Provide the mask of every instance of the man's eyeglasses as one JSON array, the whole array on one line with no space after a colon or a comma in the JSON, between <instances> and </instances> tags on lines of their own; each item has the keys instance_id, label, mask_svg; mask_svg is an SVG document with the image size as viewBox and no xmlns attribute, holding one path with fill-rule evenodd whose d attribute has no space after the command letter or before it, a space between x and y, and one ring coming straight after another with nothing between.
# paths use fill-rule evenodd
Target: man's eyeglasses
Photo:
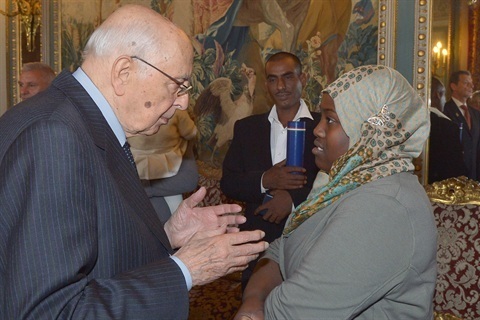
<instances>
[{"instance_id":1,"label":"man's eyeglasses","mask_svg":"<svg viewBox=\"0 0 480 320\"><path fill-rule=\"evenodd\" d=\"M136 59L137 59L148 65L158 71L165 76L171 80L176 84L179 86L179 90L176 92L177 96L182 96L186 94L193 88L191 85L187 86L182 83L182 82L177 80L153 65L148 62L137 56L131 56L131 58Z\"/></svg>"}]
</instances>

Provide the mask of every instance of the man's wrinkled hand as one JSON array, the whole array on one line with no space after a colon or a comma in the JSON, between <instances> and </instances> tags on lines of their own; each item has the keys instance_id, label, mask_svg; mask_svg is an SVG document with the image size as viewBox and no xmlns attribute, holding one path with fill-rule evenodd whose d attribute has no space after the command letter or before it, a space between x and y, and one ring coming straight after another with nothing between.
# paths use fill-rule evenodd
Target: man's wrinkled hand
<instances>
[{"instance_id":1,"label":"man's wrinkled hand","mask_svg":"<svg viewBox=\"0 0 480 320\"><path fill-rule=\"evenodd\" d=\"M206 189L203 187L182 202L170 219L166 222L164 227L171 244L174 249L183 246L196 233L200 231L216 230L223 225L227 225L227 232L238 232L237 225L245 222L246 218L241 215L236 215L242 210L241 206L234 204L228 204L206 207L196 207L200 201L202 201L206 193Z\"/></svg>"},{"instance_id":2,"label":"man's wrinkled hand","mask_svg":"<svg viewBox=\"0 0 480 320\"><path fill-rule=\"evenodd\" d=\"M183 262L188 269L191 275L193 285L200 285L208 283L230 273L244 270L247 266L249 262L257 258L259 254L268 248L268 243L260 240L264 237L265 233L259 230L233 233L225 233L226 229L225 225L213 230L199 232L189 240L187 244L180 248L175 255Z\"/></svg>"}]
</instances>

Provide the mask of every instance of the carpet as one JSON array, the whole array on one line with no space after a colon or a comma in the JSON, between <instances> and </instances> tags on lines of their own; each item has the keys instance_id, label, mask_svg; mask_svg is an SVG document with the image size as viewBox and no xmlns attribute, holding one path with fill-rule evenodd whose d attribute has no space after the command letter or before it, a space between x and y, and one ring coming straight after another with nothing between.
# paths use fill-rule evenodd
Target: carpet
<instances>
[{"instance_id":1,"label":"carpet","mask_svg":"<svg viewBox=\"0 0 480 320\"><path fill-rule=\"evenodd\" d=\"M206 285L193 287L190 291L190 303L189 320L228 320L233 318L241 303L241 273L234 273L234 274L226 276Z\"/></svg>"}]
</instances>

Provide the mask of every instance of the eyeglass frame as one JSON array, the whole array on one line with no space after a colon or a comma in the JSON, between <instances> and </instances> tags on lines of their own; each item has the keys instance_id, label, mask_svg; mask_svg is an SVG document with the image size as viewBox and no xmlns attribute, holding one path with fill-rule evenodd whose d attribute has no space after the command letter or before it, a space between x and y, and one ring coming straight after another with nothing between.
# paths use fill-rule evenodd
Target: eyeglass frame
<instances>
[{"instance_id":1,"label":"eyeglass frame","mask_svg":"<svg viewBox=\"0 0 480 320\"><path fill-rule=\"evenodd\" d=\"M177 97L179 97L189 93L189 91L194 87L191 85L187 86L180 81L174 78L145 60L135 55L131 56L130 57L130 58L139 60L153 68L172 81L179 86L179 88L177 92Z\"/></svg>"}]
</instances>

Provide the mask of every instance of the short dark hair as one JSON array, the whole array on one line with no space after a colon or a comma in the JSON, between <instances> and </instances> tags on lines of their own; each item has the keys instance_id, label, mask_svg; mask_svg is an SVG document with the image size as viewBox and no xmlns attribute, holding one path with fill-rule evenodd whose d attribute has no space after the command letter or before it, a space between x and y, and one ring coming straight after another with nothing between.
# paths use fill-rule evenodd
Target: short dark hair
<instances>
[{"instance_id":1,"label":"short dark hair","mask_svg":"<svg viewBox=\"0 0 480 320\"><path fill-rule=\"evenodd\" d=\"M464 75L471 76L471 74L469 71L465 70L458 70L460 71L453 72L450 76L449 80L449 84L458 84L459 79L461 75Z\"/></svg>"},{"instance_id":2,"label":"short dark hair","mask_svg":"<svg viewBox=\"0 0 480 320\"><path fill-rule=\"evenodd\" d=\"M267 60L265 64L265 67L269 62L273 62L285 59L289 59L288 58L293 60L295 64L295 68L298 74L302 74L302 65L300 59L295 55L289 52L285 52L281 51L283 52L278 52L270 56Z\"/></svg>"}]
</instances>

